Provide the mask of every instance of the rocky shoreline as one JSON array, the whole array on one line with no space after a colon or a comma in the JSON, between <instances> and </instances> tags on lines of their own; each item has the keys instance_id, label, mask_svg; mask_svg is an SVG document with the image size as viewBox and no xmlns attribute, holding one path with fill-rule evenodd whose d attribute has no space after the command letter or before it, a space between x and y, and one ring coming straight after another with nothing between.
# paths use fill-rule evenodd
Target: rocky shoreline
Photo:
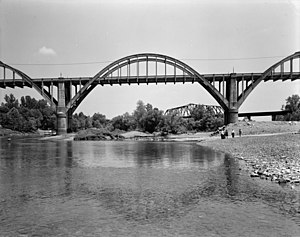
<instances>
[{"instance_id":1,"label":"rocky shoreline","mask_svg":"<svg viewBox=\"0 0 300 237\"><path fill-rule=\"evenodd\" d=\"M218 139L200 142L200 145L209 147L213 149L231 154L234 157L240 160L241 168L249 172L250 177L258 177L279 183L287 183L291 184L291 187L300 186L300 133L288 133L286 134L255 135L225 139Z\"/></svg>"}]
</instances>

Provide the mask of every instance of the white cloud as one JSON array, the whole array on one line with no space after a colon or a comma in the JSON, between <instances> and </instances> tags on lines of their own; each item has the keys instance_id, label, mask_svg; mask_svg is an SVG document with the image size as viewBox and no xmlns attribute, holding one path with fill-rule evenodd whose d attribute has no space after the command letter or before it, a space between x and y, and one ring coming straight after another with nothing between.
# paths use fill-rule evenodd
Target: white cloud
<instances>
[{"instance_id":1,"label":"white cloud","mask_svg":"<svg viewBox=\"0 0 300 237\"><path fill-rule=\"evenodd\" d=\"M55 56L56 54L56 53L52 48L48 48L44 46L39 49L39 54L44 55Z\"/></svg>"}]
</instances>

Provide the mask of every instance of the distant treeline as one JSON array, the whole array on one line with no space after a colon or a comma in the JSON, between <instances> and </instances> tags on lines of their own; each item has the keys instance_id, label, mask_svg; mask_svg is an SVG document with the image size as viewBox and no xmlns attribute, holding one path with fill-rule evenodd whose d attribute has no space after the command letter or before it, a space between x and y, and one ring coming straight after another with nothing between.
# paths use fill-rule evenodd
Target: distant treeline
<instances>
[{"instance_id":1,"label":"distant treeline","mask_svg":"<svg viewBox=\"0 0 300 237\"><path fill-rule=\"evenodd\" d=\"M176 114L176 113L165 115L163 111L153 107L150 103L146 104L138 100L136 108L130 115L127 111L125 114L117 116L111 119L107 119L106 116L100 113L96 113L92 116L87 116L81 112L73 114L72 122L70 126L71 133L90 128L101 128L110 131L120 130L125 131L140 130L138 131L153 133L153 132L174 133L181 133L189 131L212 131L223 125L223 114L216 114L213 110L200 105L191 111L191 118L184 119ZM55 110L47 104L46 100L37 100L28 96L21 97L20 101L12 94L4 96L4 101L0 107L0 124L2 127L22 132L33 132L39 129L48 130L46 129L56 130L57 123Z\"/></svg>"},{"instance_id":2,"label":"distant treeline","mask_svg":"<svg viewBox=\"0 0 300 237\"><path fill-rule=\"evenodd\" d=\"M55 111L49 106L45 100L37 100L29 96L21 97L20 103L13 94L11 94L4 97L5 102L1 103L0 110L0 125L4 128L12 129L13 130L23 132L33 132L39 129L56 129L56 116Z\"/></svg>"},{"instance_id":3,"label":"distant treeline","mask_svg":"<svg viewBox=\"0 0 300 237\"><path fill-rule=\"evenodd\" d=\"M71 126L71 133L90 128L101 128L110 131L120 130L125 131L140 130L138 131L153 133L153 132L174 133L172 134L182 133L190 131L213 131L223 125L224 119L222 113L215 113L211 108L200 105L192 109L191 114L191 118L185 119L177 115L176 113L165 115L163 111L156 108L150 104L146 104L142 101L138 101L136 108L131 114L127 113L115 117L110 120L104 115L100 113L96 113L92 116L85 115L81 112L73 115ZM2 127L22 132L33 132L39 129L48 129L55 130L57 125L55 110L47 104L46 100L37 100L29 96L21 97L20 102L16 99L14 94L5 95L4 100L0 107L0 124ZM286 99L286 104L281 108L292 112L284 116L279 116L278 120L296 121L300 121L300 99L299 95L293 95Z\"/></svg>"},{"instance_id":4,"label":"distant treeline","mask_svg":"<svg viewBox=\"0 0 300 237\"><path fill-rule=\"evenodd\" d=\"M153 107L150 103L146 104L142 101L138 101L135 109L132 114L127 113L115 117L110 120L106 119L105 115L96 112L92 117L84 115L82 112L73 116L72 124L71 127L72 131L76 131L93 127L98 128L105 128L110 131L118 130L127 131L137 130L151 133L155 132L174 133L172 134L183 133L189 131L212 131L223 125L223 113L215 114L213 110L200 105L191 111L191 118L185 119L177 115L176 113L165 115L163 111Z\"/></svg>"}]
</instances>

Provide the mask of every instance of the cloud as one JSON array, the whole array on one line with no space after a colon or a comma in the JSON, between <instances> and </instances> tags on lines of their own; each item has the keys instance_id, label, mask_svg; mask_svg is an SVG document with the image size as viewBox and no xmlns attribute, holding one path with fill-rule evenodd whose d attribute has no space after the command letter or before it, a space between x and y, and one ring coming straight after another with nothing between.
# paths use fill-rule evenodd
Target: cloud
<instances>
[{"instance_id":1,"label":"cloud","mask_svg":"<svg viewBox=\"0 0 300 237\"><path fill-rule=\"evenodd\" d=\"M38 54L44 55L55 56L56 54L56 53L52 48L48 48L44 46L40 48L38 52L40 53Z\"/></svg>"}]
</instances>

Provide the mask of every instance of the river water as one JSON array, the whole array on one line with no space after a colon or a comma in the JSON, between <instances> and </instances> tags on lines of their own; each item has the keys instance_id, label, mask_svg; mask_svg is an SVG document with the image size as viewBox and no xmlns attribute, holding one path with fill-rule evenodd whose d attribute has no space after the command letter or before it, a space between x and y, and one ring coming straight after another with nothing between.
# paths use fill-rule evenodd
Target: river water
<instances>
[{"instance_id":1,"label":"river water","mask_svg":"<svg viewBox=\"0 0 300 237\"><path fill-rule=\"evenodd\" d=\"M268 181L253 179L240 170L239 163L228 155L211 150L192 143L128 141L46 141L24 138L14 138L10 141L0 137L0 236L203 236L300 236L300 224L299 193L287 187L283 187Z\"/></svg>"}]
</instances>

